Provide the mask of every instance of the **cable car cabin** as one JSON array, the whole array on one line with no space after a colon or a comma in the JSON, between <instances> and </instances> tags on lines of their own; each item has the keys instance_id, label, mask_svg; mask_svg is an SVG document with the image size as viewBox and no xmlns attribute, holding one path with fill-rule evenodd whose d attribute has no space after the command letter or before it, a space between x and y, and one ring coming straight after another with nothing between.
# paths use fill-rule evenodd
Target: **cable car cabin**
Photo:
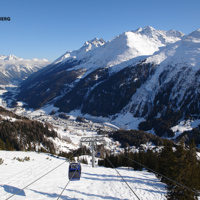
<instances>
[{"instance_id":1,"label":"cable car cabin","mask_svg":"<svg viewBox=\"0 0 200 200\"><path fill-rule=\"evenodd\" d=\"M69 168L69 172L68 176L70 180L80 180L81 174L81 167L80 163L70 163Z\"/></svg>"}]
</instances>

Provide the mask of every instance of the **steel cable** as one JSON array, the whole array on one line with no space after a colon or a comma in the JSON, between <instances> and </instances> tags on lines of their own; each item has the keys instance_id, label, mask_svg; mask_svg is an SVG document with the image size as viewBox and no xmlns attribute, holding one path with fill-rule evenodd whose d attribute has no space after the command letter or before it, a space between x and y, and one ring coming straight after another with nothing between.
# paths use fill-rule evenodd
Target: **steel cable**
<instances>
[{"instance_id":1,"label":"steel cable","mask_svg":"<svg viewBox=\"0 0 200 200\"><path fill-rule=\"evenodd\" d=\"M71 159L71 158L76 152L78 149L70 156L70 158L67 160L66 160L59 165L54 168L40 177L26 186L22 188L22 189L18 191L14 194L10 196L7 198L5 199L7 200L18 194L20 192L28 187L42 178L56 169Z\"/></svg>"},{"instance_id":2,"label":"steel cable","mask_svg":"<svg viewBox=\"0 0 200 200\"><path fill-rule=\"evenodd\" d=\"M11 198L20 192L25 189L29 186L36 182L42 178L56 169L65 163L67 161L65 161L59 165L48 172L37 179L26 186L17 192L6 199L7 200Z\"/></svg>"},{"instance_id":3,"label":"steel cable","mask_svg":"<svg viewBox=\"0 0 200 200\"><path fill-rule=\"evenodd\" d=\"M72 177L71 178L71 179L70 178L66 185L57 199L58 200L62 195L62 194L67 187L71 180L72 179L73 179L74 176L77 170L78 169L76 169Z\"/></svg>"},{"instance_id":4,"label":"steel cable","mask_svg":"<svg viewBox=\"0 0 200 200\"><path fill-rule=\"evenodd\" d=\"M159 175L177 184L178 185L191 191L198 195L200 194L198 192L193 190L182 184L177 182L178 181L172 180L174 179L168 178L168 177L157 172L153 170L138 162L132 159L131 159L128 157L124 155L121 155L132 161L139 165L140 165L145 168L153 172L154 173Z\"/></svg>"},{"instance_id":5,"label":"steel cable","mask_svg":"<svg viewBox=\"0 0 200 200\"><path fill-rule=\"evenodd\" d=\"M140 199L130 186L123 177L118 171L107 157L106 158L109 162L119 175L126 184L137 198L139 200L140 200Z\"/></svg>"},{"instance_id":6,"label":"steel cable","mask_svg":"<svg viewBox=\"0 0 200 200\"><path fill-rule=\"evenodd\" d=\"M67 187L71 180L74 176L77 170L78 169L76 169L72 177L67 183L65 186L57 199L58 200L62 195L64 191ZM72 156L76 153L78 149L70 156L69 160L70 160ZM79 144L80 144L80 143L79 142Z\"/></svg>"}]
</instances>

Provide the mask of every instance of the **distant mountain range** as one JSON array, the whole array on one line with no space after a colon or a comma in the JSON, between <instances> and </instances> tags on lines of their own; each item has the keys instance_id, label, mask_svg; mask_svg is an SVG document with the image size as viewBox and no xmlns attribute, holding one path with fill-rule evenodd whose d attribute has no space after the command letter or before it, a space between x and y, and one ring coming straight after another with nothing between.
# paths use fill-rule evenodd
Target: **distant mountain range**
<instances>
[{"instance_id":1,"label":"distant mountain range","mask_svg":"<svg viewBox=\"0 0 200 200\"><path fill-rule=\"evenodd\" d=\"M200 52L200 29L186 35L178 31L172 30L168 31L156 30L149 26L132 31L126 32L118 36L107 42L102 39L96 38L87 42L79 50L73 51L68 51L48 66L31 75L21 84L20 91L17 98L27 103L29 107L38 108L50 103L59 108L59 111L70 113L68 112L78 109L83 113L87 113L96 116L116 118L120 115L144 118L149 123L146 129L156 128L157 124L161 123L165 127L171 127L176 124L181 119L186 119L192 117L199 118L200 112ZM164 130L161 135L170 134Z\"/></svg>"},{"instance_id":2,"label":"distant mountain range","mask_svg":"<svg viewBox=\"0 0 200 200\"><path fill-rule=\"evenodd\" d=\"M19 84L22 80L26 79L29 75L50 64L50 62L49 61L45 59L39 60L40 59L25 60L21 58L17 57L13 55L6 56L4 55L0 55L0 84L2 85L6 85L11 83L15 84Z\"/></svg>"}]
</instances>

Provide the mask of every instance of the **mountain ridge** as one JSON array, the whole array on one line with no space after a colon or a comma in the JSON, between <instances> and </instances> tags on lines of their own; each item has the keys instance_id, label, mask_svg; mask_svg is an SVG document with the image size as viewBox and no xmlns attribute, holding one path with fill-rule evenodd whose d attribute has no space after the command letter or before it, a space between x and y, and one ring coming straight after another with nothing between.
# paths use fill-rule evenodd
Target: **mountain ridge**
<instances>
[{"instance_id":1,"label":"mountain ridge","mask_svg":"<svg viewBox=\"0 0 200 200\"><path fill-rule=\"evenodd\" d=\"M198 76L200 75L199 56L200 52L199 33L199 29L190 34L186 35L178 31L171 30L167 31L156 30L150 26L132 31L125 32L117 36L105 43L97 39L91 40L97 44L92 47L91 42L86 42L84 46L78 50L65 54L45 68L26 80L25 84L22 83L18 99L27 103L34 108L39 108L50 102L54 104L60 111L68 113L79 108L83 114L87 113L91 115L116 118L120 113L124 115L129 113L133 116L148 119L163 118L161 119L169 118L173 112L177 111L181 112L180 116L170 125L175 124L182 118L200 114L197 108L199 108L199 88L200 86Z\"/></svg>"},{"instance_id":2,"label":"mountain ridge","mask_svg":"<svg viewBox=\"0 0 200 200\"><path fill-rule=\"evenodd\" d=\"M31 74L35 72L44 67L50 63L49 61L45 59L41 59L41 60L35 58L31 60L25 59L27 60L18 57L14 55L10 55L6 56L4 55L0 55L0 84L4 85L8 84L13 83L17 84L26 78Z\"/></svg>"}]
</instances>

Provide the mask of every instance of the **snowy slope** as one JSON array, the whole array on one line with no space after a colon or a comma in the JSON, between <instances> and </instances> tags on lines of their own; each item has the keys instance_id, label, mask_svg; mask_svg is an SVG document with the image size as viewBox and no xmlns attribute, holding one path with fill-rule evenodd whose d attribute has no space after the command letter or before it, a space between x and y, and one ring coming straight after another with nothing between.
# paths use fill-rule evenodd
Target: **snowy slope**
<instances>
[{"instance_id":1,"label":"snowy slope","mask_svg":"<svg viewBox=\"0 0 200 200\"><path fill-rule=\"evenodd\" d=\"M167 64L174 65L180 63L187 63L194 70L199 70L200 58L198 55L200 54L200 29L199 29L184 37L182 40L171 45L166 47L159 52L152 56L147 59L146 62L152 62L158 65L162 64L163 65L169 65Z\"/></svg>"},{"instance_id":2,"label":"snowy slope","mask_svg":"<svg viewBox=\"0 0 200 200\"><path fill-rule=\"evenodd\" d=\"M143 28L139 28L135 31L133 32L143 35L152 39L152 42L154 39L154 43L159 43L160 41L160 45L163 44L163 46L167 44L173 43L181 39L185 34L179 31L171 30L167 31L161 30L157 30L152 27L148 26L147 26Z\"/></svg>"},{"instance_id":3,"label":"snowy slope","mask_svg":"<svg viewBox=\"0 0 200 200\"><path fill-rule=\"evenodd\" d=\"M60 57L53 62L55 64L61 62L65 62L70 59L73 58L77 58L82 59L88 51L89 51L97 47L104 45L106 42L101 38L102 39L95 38L92 40L86 41L84 45L78 50L72 51L68 51Z\"/></svg>"},{"instance_id":4,"label":"snowy slope","mask_svg":"<svg viewBox=\"0 0 200 200\"><path fill-rule=\"evenodd\" d=\"M199 81L198 76L200 68L200 29L186 36L180 41L174 43L163 48L152 56L148 57L144 63L150 63L155 65L155 72L137 91L133 96L130 103L126 106L125 110L128 108L132 107L131 109L135 114L139 109L141 114L144 108L148 104L149 108L153 107L155 96L160 92L162 92L172 84L173 84L169 98L169 100L176 102L176 108L180 109L187 97L194 95L194 99L198 98L199 85ZM191 102L187 104L189 105Z\"/></svg>"},{"instance_id":5,"label":"snowy slope","mask_svg":"<svg viewBox=\"0 0 200 200\"><path fill-rule=\"evenodd\" d=\"M4 162L0 167L1 168L0 173L1 180L0 194L2 200L6 199L19 190L27 186L29 186L10 199L17 200L29 199L27 200L38 199L42 200L51 199L57 199L61 193L68 181L68 168L69 164L62 159L49 156L46 154L39 154L32 152L14 152L0 151L0 158L3 158ZM97 167L93 168L89 165L82 164L82 175L80 181L71 181L63 193L60 199L82 199L87 200L96 199L127 199L137 199L131 191L119 176L114 169L101 167ZM138 196L142 200L157 200L166 199L164 195L166 194L165 185L157 180L154 174L144 171L134 171L121 168L119 172ZM30 161L20 162L13 157L20 158L30 157ZM62 165L39 180L39 178L62 163ZM38 179L34 184L30 184Z\"/></svg>"},{"instance_id":6,"label":"snowy slope","mask_svg":"<svg viewBox=\"0 0 200 200\"><path fill-rule=\"evenodd\" d=\"M35 72L44 67L50 63L49 61L45 59L41 59L41 60L35 58L31 60L27 60L17 57L13 55L6 56L4 55L0 55L0 84L8 84L13 81L19 81L19 82L26 78L31 74Z\"/></svg>"}]
</instances>

